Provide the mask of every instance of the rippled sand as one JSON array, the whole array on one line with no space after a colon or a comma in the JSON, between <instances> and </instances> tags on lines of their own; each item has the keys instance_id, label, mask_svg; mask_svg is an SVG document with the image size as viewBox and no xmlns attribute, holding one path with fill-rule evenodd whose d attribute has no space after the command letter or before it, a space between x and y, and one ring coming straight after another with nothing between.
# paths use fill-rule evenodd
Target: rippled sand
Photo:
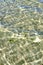
<instances>
[{"instance_id":1,"label":"rippled sand","mask_svg":"<svg viewBox=\"0 0 43 65\"><path fill-rule=\"evenodd\" d=\"M0 0L0 65L43 65L43 0L39 1L41 0Z\"/></svg>"}]
</instances>

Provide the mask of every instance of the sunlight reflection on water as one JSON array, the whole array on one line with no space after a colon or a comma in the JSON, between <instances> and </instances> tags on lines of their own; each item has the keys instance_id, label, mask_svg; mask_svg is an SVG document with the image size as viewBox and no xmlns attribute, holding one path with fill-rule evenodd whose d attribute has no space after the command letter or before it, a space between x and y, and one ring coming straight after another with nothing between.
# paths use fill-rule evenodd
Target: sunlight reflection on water
<instances>
[{"instance_id":1,"label":"sunlight reflection on water","mask_svg":"<svg viewBox=\"0 0 43 65\"><path fill-rule=\"evenodd\" d=\"M0 53L0 65L5 65L3 64L8 65L26 65L24 64L28 65L32 64L30 65L42 65L42 60L41 62L42 59L42 55L41 51L42 53L40 46L39 47L40 43L42 45L41 48L43 45L43 4L39 2L43 2L43 0L42 0L38 2L35 0L0 0L0 49L3 49L4 47L4 50L0 51L1 55ZM41 61L40 59L41 57ZM40 62L38 62L39 60Z\"/></svg>"}]
</instances>

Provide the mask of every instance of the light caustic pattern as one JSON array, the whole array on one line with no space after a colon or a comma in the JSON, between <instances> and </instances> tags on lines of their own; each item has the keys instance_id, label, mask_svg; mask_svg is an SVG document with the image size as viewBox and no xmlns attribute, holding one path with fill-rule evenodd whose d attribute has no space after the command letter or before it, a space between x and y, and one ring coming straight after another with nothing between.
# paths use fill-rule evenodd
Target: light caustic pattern
<instances>
[{"instance_id":1,"label":"light caustic pattern","mask_svg":"<svg viewBox=\"0 0 43 65\"><path fill-rule=\"evenodd\" d=\"M0 65L43 65L43 0L0 0Z\"/></svg>"}]
</instances>

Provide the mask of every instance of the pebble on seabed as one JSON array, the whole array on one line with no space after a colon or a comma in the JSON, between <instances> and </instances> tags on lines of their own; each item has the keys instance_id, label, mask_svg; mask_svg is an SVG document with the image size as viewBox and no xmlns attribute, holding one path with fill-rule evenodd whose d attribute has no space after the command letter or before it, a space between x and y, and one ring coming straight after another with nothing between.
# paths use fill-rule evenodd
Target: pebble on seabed
<instances>
[{"instance_id":1,"label":"pebble on seabed","mask_svg":"<svg viewBox=\"0 0 43 65\"><path fill-rule=\"evenodd\" d=\"M41 41L37 35L36 38L33 42L41 42Z\"/></svg>"}]
</instances>

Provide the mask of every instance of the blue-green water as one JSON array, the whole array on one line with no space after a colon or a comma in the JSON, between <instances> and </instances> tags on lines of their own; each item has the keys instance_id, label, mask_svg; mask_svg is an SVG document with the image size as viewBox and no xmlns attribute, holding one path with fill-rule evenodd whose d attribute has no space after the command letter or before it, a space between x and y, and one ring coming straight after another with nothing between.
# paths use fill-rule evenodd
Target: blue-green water
<instances>
[{"instance_id":1,"label":"blue-green water","mask_svg":"<svg viewBox=\"0 0 43 65\"><path fill-rule=\"evenodd\" d=\"M43 0L0 0L0 65L42 65L43 63Z\"/></svg>"}]
</instances>

